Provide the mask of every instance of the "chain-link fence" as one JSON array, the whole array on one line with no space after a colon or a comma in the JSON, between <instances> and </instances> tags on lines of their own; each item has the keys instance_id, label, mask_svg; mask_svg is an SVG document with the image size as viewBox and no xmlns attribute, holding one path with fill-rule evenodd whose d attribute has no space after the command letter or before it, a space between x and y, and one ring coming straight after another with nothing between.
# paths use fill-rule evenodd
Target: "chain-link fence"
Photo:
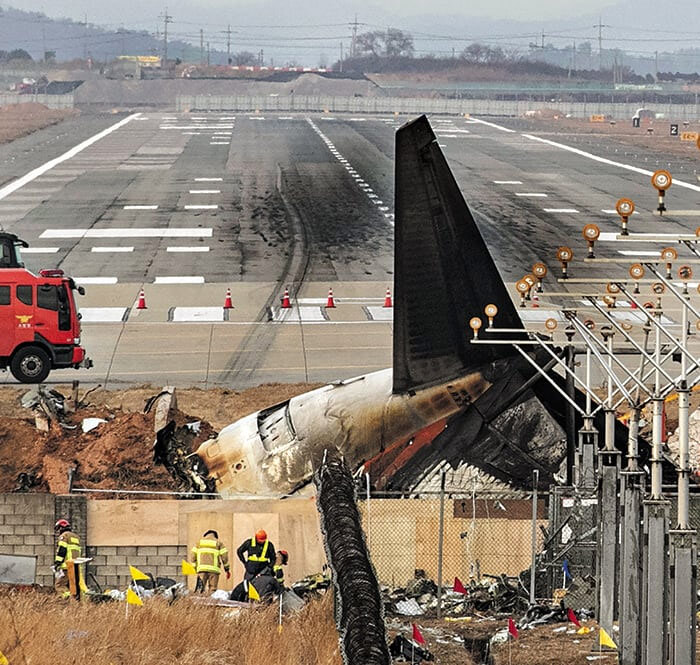
<instances>
[{"instance_id":1,"label":"chain-link fence","mask_svg":"<svg viewBox=\"0 0 700 665\"><path fill-rule=\"evenodd\" d=\"M359 505L371 557L381 583L393 587L402 587L416 575L416 571L437 582L441 576L444 585L451 587L455 576L466 584L472 580L480 581L484 577L506 575L515 576L530 567L532 559L532 520L533 498L531 493L504 492L479 492L454 494L446 491L442 498L439 493L421 495L419 499L385 493L360 497ZM546 501L542 497L538 501L536 537L537 552L542 544L542 530L538 527L547 525ZM441 521L443 526L441 543L440 532Z\"/></svg>"}]
</instances>

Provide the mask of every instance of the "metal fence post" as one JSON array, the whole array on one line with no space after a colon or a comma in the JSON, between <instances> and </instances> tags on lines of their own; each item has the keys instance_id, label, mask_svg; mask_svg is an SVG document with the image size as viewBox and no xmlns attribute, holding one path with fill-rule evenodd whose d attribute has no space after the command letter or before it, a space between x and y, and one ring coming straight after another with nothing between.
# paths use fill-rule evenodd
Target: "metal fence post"
<instances>
[{"instance_id":1,"label":"metal fence post","mask_svg":"<svg viewBox=\"0 0 700 665\"><path fill-rule=\"evenodd\" d=\"M370 501L370 474L366 472L366 497L367 505L366 503L367 525L366 533L367 539L367 547L368 551L371 551L371 524Z\"/></svg>"},{"instance_id":2,"label":"metal fence post","mask_svg":"<svg viewBox=\"0 0 700 665\"><path fill-rule=\"evenodd\" d=\"M537 553L537 533L538 491L539 471L534 469L533 474L532 516L531 535L531 566L530 589L530 604L534 606L536 601L535 594L536 559Z\"/></svg>"},{"instance_id":3,"label":"metal fence post","mask_svg":"<svg viewBox=\"0 0 700 665\"><path fill-rule=\"evenodd\" d=\"M437 601L437 618L441 619L442 601L442 583L443 555L444 533L444 508L445 490L446 474L443 470L441 474L440 495L439 533L438 542L438 572Z\"/></svg>"}]
</instances>

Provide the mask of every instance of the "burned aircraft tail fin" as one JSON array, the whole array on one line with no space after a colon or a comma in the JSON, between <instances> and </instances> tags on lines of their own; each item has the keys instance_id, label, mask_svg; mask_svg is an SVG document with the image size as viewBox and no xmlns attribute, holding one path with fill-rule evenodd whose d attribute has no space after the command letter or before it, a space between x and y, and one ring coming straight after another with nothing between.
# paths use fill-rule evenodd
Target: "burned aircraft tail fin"
<instances>
[{"instance_id":1,"label":"burned aircraft tail fin","mask_svg":"<svg viewBox=\"0 0 700 665\"><path fill-rule=\"evenodd\" d=\"M421 388L456 377L485 364L513 354L510 346L470 345L469 318L483 315L485 305L492 303L498 306L498 327L522 328L522 324L506 288L442 152L427 118L422 116L398 129L396 137L395 174L395 283L393 359L393 392L398 393Z\"/></svg>"}]
</instances>

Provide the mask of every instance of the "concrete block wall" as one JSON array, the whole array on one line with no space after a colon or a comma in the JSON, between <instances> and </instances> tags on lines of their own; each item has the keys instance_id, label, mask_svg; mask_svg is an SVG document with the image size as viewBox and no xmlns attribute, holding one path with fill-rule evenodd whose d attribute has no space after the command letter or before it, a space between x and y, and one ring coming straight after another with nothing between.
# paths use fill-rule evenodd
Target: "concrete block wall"
<instances>
[{"instance_id":1,"label":"concrete block wall","mask_svg":"<svg viewBox=\"0 0 700 665\"><path fill-rule=\"evenodd\" d=\"M50 568L53 562L55 547L55 541L53 528L56 520L56 497L48 494L0 494L0 553L32 556L36 557L36 583L46 585L53 585L53 574Z\"/></svg>"},{"instance_id":2,"label":"concrete block wall","mask_svg":"<svg viewBox=\"0 0 700 665\"><path fill-rule=\"evenodd\" d=\"M177 580L181 580L181 561L188 557L188 549L186 545L158 545L156 546L96 546L87 548L87 556L92 557L93 561L88 566L87 574L92 573L103 590L116 588L123 589L128 585L131 580L129 570L130 565L135 567L147 574L151 574L155 577L166 577Z\"/></svg>"}]
</instances>

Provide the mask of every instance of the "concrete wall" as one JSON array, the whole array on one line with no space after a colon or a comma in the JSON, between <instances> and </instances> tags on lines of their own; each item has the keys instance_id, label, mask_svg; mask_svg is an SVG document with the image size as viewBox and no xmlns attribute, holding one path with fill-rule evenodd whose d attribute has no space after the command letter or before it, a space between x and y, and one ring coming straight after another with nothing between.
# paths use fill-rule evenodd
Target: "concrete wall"
<instances>
[{"instance_id":1,"label":"concrete wall","mask_svg":"<svg viewBox=\"0 0 700 665\"><path fill-rule=\"evenodd\" d=\"M425 113L454 115L521 116L527 112L545 109L556 109L577 118L586 118L593 114L605 114L617 119L631 119L641 103L582 102L480 99L450 99L428 98L312 96L297 95L283 96L232 96L210 95L179 95L176 100L176 111L291 112L369 113L390 114L394 113L411 114ZM658 113L665 113L668 118L691 121L700 119L700 104L651 103L647 105Z\"/></svg>"},{"instance_id":2,"label":"concrete wall","mask_svg":"<svg viewBox=\"0 0 700 665\"><path fill-rule=\"evenodd\" d=\"M326 560L315 501L311 498L276 500L90 500L81 495L17 494L0 494L0 553L36 556L37 562L37 582L46 585L53 583L51 570L55 544L53 526L57 518L70 518L85 547L84 553L93 559L86 572L94 577L102 588L125 588L129 581L129 564L157 576L181 579L180 564L206 530L214 528L231 551L233 577L229 582L221 579L220 587L229 589L242 578L243 568L235 557L235 548L260 528L264 528L276 546L290 551L290 561L285 577L292 581L321 570ZM491 499L481 499L485 509L473 516L460 513L450 500L446 501L443 576L447 581L455 576L467 579L478 561L481 572L516 574L529 565L530 539L530 520ZM362 500L359 505L372 557L380 580L386 584L403 585L418 567L434 578L437 573L439 499L372 499L369 517L366 502Z\"/></svg>"},{"instance_id":3,"label":"concrete wall","mask_svg":"<svg viewBox=\"0 0 700 665\"><path fill-rule=\"evenodd\" d=\"M74 98L72 94L57 95L35 94L20 95L12 93L0 93L0 106L13 105L33 102L41 104L52 109L68 109L74 107Z\"/></svg>"}]
</instances>

